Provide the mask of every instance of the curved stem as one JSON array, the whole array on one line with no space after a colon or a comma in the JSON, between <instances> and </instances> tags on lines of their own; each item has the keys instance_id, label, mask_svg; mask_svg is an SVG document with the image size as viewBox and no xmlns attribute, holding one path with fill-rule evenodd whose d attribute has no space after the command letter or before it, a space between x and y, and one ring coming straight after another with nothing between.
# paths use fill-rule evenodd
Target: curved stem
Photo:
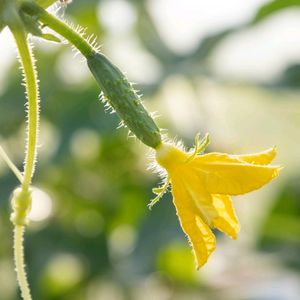
<instances>
[{"instance_id":1,"label":"curved stem","mask_svg":"<svg viewBox=\"0 0 300 300\"><path fill-rule=\"evenodd\" d=\"M24 260L24 255L23 242L25 226L20 226L16 225L14 229L14 252L15 266L17 273L17 277L19 284L21 288L21 293L24 300L30 300L32 299L27 279Z\"/></svg>"},{"instance_id":2,"label":"curved stem","mask_svg":"<svg viewBox=\"0 0 300 300\"><path fill-rule=\"evenodd\" d=\"M23 70L28 102L27 111L28 115L27 138L26 152L24 164L24 173L21 188L22 192L19 201L22 201L16 205L15 204L13 216L17 215L22 218L18 220L19 224L12 218L15 227L14 232L14 251L15 267L22 296L24 300L32 300L26 274L24 259L23 238L25 227L27 210L29 209L30 201L28 198L30 194L29 188L34 171L37 151L37 145L39 117L38 83L35 69L34 60L27 39L27 35L25 31L21 20L13 6L8 10L8 14L6 22L14 37L20 57L20 62Z\"/></svg>"},{"instance_id":3,"label":"curved stem","mask_svg":"<svg viewBox=\"0 0 300 300\"><path fill-rule=\"evenodd\" d=\"M86 57L92 56L96 52L92 45L82 35L62 21L50 14L44 9L35 3L34 2L24 1L21 5L21 9L28 14L39 18L40 21L44 23L45 26L47 26L62 36L72 44Z\"/></svg>"},{"instance_id":4,"label":"curved stem","mask_svg":"<svg viewBox=\"0 0 300 300\"><path fill-rule=\"evenodd\" d=\"M20 6L21 11L26 14L36 18L42 23L61 35L77 48L86 58L89 69L100 87L104 96L103 100L110 105L123 121L130 131L140 140L149 147L156 149L162 142L160 130L155 123L153 119L141 102L140 96L126 77L111 61L102 54L93 46L93 42L90 43L90 38L85 39L80 30L73 29L66 24L50 14L45 10L33 2L25 1Z\"/></svg>"},{"instance_id":5,"label":"curved stem","mask_svg":"<svg viewBox=\"0 0 300 300\"><path fill-rule=\"evenodd\" d=\"M26 154L24 164L24 171L22 188L24 191L28 190L34 172L37 150L38 127L39 123L39 110L38 87L33 56L29 45L28 44L26 34L20 25L16 28L12 26L9 26L14 36L17 46L20 57L20 61L23 69L27 95L28 101L28 120L27 137Z\"/></svg>"}]
</instances>

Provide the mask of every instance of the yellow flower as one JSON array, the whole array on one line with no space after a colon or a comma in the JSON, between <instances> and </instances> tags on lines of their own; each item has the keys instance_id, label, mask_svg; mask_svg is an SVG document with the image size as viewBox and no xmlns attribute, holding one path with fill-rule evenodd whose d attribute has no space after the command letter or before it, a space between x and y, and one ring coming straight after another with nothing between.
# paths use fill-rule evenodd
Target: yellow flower
<instances>
[{"instance_id":1,"label":"yellow flower","mask_svg":"<svg viewBox=\"0 0 300 300\"><path fill-rule=\"evenodd\" d=\"M236 239L240 228L240 225L231 202L230 195L240 195L260 188L278 175L280 168L275 166L267 166L274 158L277 150L273 148L257 154L241 155L231 155L223 153L213 153L203 154L201 153L209 142L208 135L199 143L196 137L196 146L193 153L184 151L182 147L174 145L170 143L162 143L156 150L156 160L160 166L166 170L167 174L166 182L163 186L152 190L158 195L149 205L151 208L167 190L169 183L172 187L173 200L182 229L188 237L193 249L197 267L204 265L210 255L214 251L216 244L216 239L210 228L216 228L230 236L231 238Z\"/></svg>"}]
</instances>

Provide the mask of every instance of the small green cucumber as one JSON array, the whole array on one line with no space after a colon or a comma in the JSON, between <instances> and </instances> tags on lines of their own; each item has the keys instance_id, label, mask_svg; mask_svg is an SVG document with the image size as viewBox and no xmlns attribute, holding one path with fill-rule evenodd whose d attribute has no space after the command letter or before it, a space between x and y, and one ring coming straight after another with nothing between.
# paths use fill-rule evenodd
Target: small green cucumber
<instances>
[{"instance_id":1,"label":"small green cucumber","mask_svg":"<svg viewBox=\"0 0 300 300\"><path fill-rule=\"evenodd\" d=\"M123 73L113 64L110 61L107 57L99 53L95 53L87 58L88 66L100 87L103 94L103 98L116 112L124 123L132 133L145 144L153 148L157 148L161 143L161 135L159 129L152 118L143 105L137 93Z\"/></svg>"}]
</instances>

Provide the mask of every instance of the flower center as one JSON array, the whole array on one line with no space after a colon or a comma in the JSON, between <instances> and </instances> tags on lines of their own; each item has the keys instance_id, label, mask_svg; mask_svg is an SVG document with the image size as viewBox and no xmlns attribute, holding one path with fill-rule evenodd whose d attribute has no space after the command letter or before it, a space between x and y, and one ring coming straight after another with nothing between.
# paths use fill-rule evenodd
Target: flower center
<instances>
[{"instance_id":1,"label":"flower center","mask_svg":"<svg viewBox=\"0 0 300 300\"><path fill-rule=\"evenodd\" d=\"M166 169L168 171L170 171L174 169L174 168L184 164L187 160L189 156L187 153L171 144L167 143L165 144L161 144L156 150L156 159L159 165Z\"/></svg>"}]
</instances>

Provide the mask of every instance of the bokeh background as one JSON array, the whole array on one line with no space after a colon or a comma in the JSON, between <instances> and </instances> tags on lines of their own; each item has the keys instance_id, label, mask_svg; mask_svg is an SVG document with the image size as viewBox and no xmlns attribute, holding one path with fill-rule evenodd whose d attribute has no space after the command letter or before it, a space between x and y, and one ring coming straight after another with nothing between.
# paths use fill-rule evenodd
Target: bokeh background
<instances>
[{"instance_id":1,"label":"bokeh background","mask_svg":"<svg viewBox=\"0 0 300 300\"><path fill-rule=\"evenodd\" d=\"M68 45L51 43L33 39L41 85L41 124L39 158L34 183L36 187L30 225L26 235L26 257L30 282L35 299L110 300L206 300L300 300L300 89L300 1L236 0L219 1L215 0L76 0L67 7L61 6L56 14L87 28L87 34L96 34L104 52L122 69L144 94L144 103L152 111L157 112L157 121L161 127L167 128L171 137L182 139L187 146L193 146L194 134L210 132L212 141L208 150L235 153L255 152L277 145L278 153L275 163L286 166L279 178L261 190L233 199L242 227L238 241L233 241L217 232L217 248L204 268L196 272L190 248L180 228L169 194L150 212L146 205L153 196L151 190L160 180L148 170L147 148L128 136L126 129L116 129L119 121L116 115L105 113L102 103L98 99L99 89L80 56L76 56ZM12 39L8 31L4 30L0 35L0 143L21 169L24 153L24 91ZM10 193L19 183L0 159L0 300L20 299L16 285L12 254L12 226L9 221L10 207Z\"/></svg>"}]
</instances>

